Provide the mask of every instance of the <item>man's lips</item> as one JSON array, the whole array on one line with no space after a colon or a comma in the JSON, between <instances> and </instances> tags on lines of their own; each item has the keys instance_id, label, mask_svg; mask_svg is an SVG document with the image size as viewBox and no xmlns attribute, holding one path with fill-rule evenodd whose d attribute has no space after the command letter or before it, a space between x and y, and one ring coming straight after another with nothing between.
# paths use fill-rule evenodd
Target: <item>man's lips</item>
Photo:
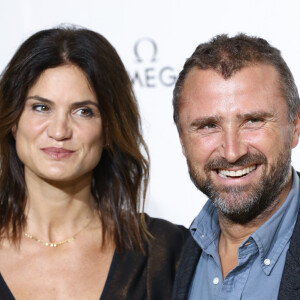
<instances>
[{"instance_id":1,"label":"man's lips","mask_svg":"<svg viewBox=\"0 0 300 300\"><path fill-rule=\"evenodd\" d=\"M75 151L63 148L55 147L49 147L45 148L40 149L45 153L51 157L55 159L59 159L68 157L72 155Z\"/></svg>"}]
</instances>

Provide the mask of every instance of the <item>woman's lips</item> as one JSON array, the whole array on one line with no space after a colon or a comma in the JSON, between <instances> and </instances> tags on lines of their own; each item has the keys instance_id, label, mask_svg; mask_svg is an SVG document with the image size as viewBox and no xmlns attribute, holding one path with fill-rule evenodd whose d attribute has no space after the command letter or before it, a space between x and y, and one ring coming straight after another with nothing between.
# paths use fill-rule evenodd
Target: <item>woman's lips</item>
<instances>
[{"instance_id":1,"label":"woman's lips","mask_svg":"<svg viewBox=\"0 0 300 300\"><path fill-rule=\"evenodd\" d=\"M42 148L41 150L52 158L56 159L60 159L68 157L69 157L76 151L69 150L69 149L53 147L48 147L46 148Z\"/></svg>"}]
</instances>

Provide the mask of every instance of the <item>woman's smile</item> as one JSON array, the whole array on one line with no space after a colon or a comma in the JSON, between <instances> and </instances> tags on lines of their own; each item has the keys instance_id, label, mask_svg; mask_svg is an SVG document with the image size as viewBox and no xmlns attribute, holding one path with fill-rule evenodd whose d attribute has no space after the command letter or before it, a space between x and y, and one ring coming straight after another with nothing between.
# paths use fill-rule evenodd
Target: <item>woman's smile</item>
<instances>
[{"instance_id":1,"label":"woman's smile","mask_svg":"<svg viewBox=\"0 0 300 300\"><path fill-rule=\"evenodd\" d=\"M76 152L68 149L55 147L48 147L46 148L42 148L41 150L52 158L58 160L72 156L73 152L74 153Z\"/></svg>"}]
</instances>

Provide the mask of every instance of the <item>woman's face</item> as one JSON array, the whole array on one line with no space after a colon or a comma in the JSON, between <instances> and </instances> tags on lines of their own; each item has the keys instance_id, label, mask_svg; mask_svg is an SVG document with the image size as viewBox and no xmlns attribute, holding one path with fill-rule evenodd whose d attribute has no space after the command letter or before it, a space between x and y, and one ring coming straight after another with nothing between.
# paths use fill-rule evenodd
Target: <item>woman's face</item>
<instances>
[{"instance_id":1,"label":"woman's face","mask_svg":"<svg viewBox=\"0 0 300 300\"><path fill-rule=\"evenodd\" d=\"M87 179L92 178L92 171L99 162L103 147L103 135L102 122L96 97L88 82L86 77L81 69L73 65L65 65L45 70L28 92L24 108L17 125L13 128L18 156L24 164L26 181L28 176L41 178L52 181L71 181L82 177Z\"/></svg>"}]
</instances>

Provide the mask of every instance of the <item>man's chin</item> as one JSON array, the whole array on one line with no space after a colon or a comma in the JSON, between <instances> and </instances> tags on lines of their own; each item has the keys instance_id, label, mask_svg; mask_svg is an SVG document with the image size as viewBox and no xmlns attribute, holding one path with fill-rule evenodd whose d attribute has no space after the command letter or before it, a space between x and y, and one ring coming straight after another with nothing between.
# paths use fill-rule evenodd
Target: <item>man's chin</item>
<instances>
[{"instance_id":1,"label":"man's chin","mask_svg":"<svg viewBox=\"0 0 300 300\"><path fill-rule=\"evenodd\" d=\"M210 197L210 198L216 207L219 213L228 219L234 222L241 223L246 223L250 221L259 214L260 210L258 206L257 198L261 197L258 192L254 193L249 192L249 187L240 187L234 191L231 189L226 192L216 193Z\"/></svg>"},{"instance_id":2,"label":"man's chin","mask_svg":"<svg viewBox=\"0 0 300 300\"><path fill-rule=\"evenodd\" d=\"M249 222L255 218L261 211L256 207L258 202L254 199L246 195L241 195L238 197L234 197L228 194L223 196L211 198L219 213L227 219L235 223L244 224Z\"/></svg>"},{"instance_id":3,"label":"man's chin","mask_svg":"<svg viewBox=\"0 0 300 300\"><path fill-rule=\"evenodd\" d=\"M288 181L291 180L289 173L291 172L290 159L290 151L286 152L280 152L275 162L267 168L267 159L262 155L249 155L244 157L235 165L257 164L261 161L260 166L244 178L236 180L234 179L224 179L217 177L216 172L212 173L212 170L219 168L227 169L233 165L223 160L210 162L205 168L204 176L200 176L200 173L188 159L188 164L190 176L195 186L212 200L220 214L233 222L243 224L247 223L259 216L263 216L264 213L268 214L278 202L281 194Z\"/></svg>"}]
</instances>

